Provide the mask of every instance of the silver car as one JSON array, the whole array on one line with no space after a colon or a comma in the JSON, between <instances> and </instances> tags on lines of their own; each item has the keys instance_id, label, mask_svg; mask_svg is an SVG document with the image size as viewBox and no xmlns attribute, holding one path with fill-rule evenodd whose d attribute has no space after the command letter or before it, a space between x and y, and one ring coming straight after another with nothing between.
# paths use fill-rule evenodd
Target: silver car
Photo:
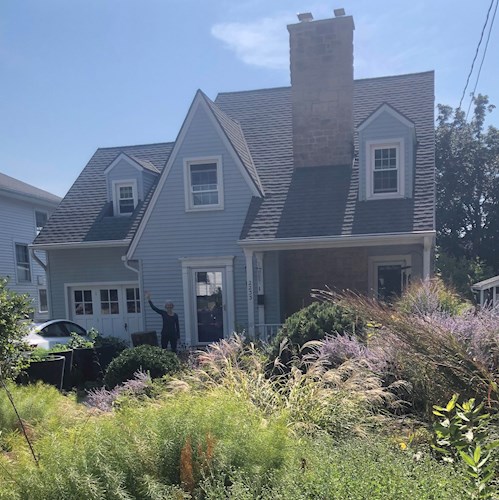
<instances>
[{"instance_id":1,"label":"silver car","mask_svg":"<svg viewBox=\"0 0 499 500\"><path fill-rule=\"evenodd\" d=\"M71 333L75 333L87 339L87 331L79 325L69 320L63 319L59 319L55 320L51 320L41 323L34 323L30 325L29 332L26 338L27 343L34 347L38 347L49 350L56 344L67 344L71 339Z\"/></svg>"}]
</instances>

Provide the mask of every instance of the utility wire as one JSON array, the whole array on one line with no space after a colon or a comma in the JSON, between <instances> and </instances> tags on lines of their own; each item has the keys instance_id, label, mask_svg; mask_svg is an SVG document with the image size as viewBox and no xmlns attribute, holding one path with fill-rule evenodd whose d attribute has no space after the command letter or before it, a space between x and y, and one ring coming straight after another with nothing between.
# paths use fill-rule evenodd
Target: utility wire
<instances>
[{"instance_id":1,"label":"utility wire","mask_svg":"<svg viewBox=\"0 0 499 500\"><path fill-rule=\"evenodd\" d=\"M478 84L482 68L485 58L491 34L495 19L499 3L499 0L496 0L496 4L492 18L489 28L488 34L484 50L479 68L474 88L473 89L470 102L467 113L466 118L467 119L470 111Z\"/></svg>"},{"instance_id":2,"label":"utility wire","mask_svg":"<svg viewBox=\"0 0 499 500\"><path fill-rule=\"evenodd\" d=\"M458 108L459 109L461 108L462 102L464 98L466 90L468 86L474 67L474 65L478 56L479 50L482 42L486 27L488 23L490 13L494 4L495 0L491 0L490 6L489 6L486 17L485 22L483 26L478 44L475 53L469 73L466 82L460 101Z\"/></svg>"}]
</instances>

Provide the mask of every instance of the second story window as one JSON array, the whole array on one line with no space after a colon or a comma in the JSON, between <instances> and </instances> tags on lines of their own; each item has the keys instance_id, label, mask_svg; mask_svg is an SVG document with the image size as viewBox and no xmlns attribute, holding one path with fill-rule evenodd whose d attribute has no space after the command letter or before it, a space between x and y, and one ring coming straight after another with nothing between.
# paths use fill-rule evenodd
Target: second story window
<instances>
[{"instance_id":1,"label":"second story window","mask_svg":"<svg viewBox=\"0 0 499 500\"><path fill-rule=\"evenodd\" d=\"M186 210L192 210L218 209L223 208L223 184L221 162L222 161L218 158L203 160L186 160L185 165L186 197Z\"/></svg>"},{"instance_id":2,"label":"second story window","mask_svg":"<svg viewBox=\"0 0 499 500\"><path fill-rule=\"evenodd\" d=\"M401 142L391 142L387 143L371 143L368 145L367 164L367 198L385 198L400 197L404 196L403 146Z\"/></svg>"},{"instance_id":3,"label":"second story window","mask_svg":"<svg viewBox=\"0 0 499 500\"><path fill-rule=\"evenodd\" d=\"M20 244L16 243L15 246L16 259L17 279L17 283L24 283L31 282L31 272L29 256L29 252L28 245L24 244Z\"/></svg>"},{"instance_id":4,"label":"second story window","mask_svg":"<svg viewBox=\"0 0 499 500\"><path fill-rule=\"evenodd\" d=\"M114 196L114 211L115 215L129 215L133 213L137 204L137 193L136 184L132 182L121 182L115 183Z\"/></svg>"},{"instance_id":5,"label":"second story window","mask_svg":"<svg viewBox=\"0 0 499 500\"><path fill-rule=\"evenodd\" d=\"M36 211L35 210L36 230L36 234L38 235L42 229L46 224L48 219L48 216L46 212Z\"/></svg>"}]
</instances>

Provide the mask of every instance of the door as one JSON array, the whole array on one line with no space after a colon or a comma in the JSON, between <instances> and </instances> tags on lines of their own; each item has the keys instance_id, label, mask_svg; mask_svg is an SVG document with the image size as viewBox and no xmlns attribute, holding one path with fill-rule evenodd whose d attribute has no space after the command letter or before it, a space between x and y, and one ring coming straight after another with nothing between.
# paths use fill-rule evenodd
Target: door
<instances>
[{"instance_id":1,"label":"door","mask_svg":"<svg viewBox=\"0 0 499 500\"><path fill-rule=\"evenodd\" d=\"M197 343L202 344L214 342L218 341L226 336L227 321L226 316L226 297L225 274L224 269L193 269L194 299L194 308L197 339Z\"/></svg>"}]
</instances>

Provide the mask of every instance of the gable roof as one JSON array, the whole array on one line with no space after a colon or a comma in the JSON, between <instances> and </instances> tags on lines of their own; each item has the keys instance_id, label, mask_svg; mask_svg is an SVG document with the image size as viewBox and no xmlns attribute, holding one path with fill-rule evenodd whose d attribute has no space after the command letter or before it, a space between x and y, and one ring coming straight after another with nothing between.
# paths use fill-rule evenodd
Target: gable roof
<instances>
[{"instance_id":1,"label":"gable roof","mask_svg":"<svg viewBox=\"0 0 499 500\"><path fill-rule=\"evenodd\" d=\"M127 242L135 232L139 222L150 199L151 193L137 206L131 217L109 217L111 210L111 205L107 200L107 192L104 171L119 154L123 153L133 157L135 161L146 161L159 171L162 170L171 152L174 142L153 144L106 148L99 148L94 154L43 229L34 241L35 245L51 245L115 240Z\"/></svg>"},{"instance_id":2,"label":"gable roof","mask_svg":"<svg viewBox=\"0 0 499 500\"><path fill-rule=\"evenodd\" d=\"M105 168L104 173L106 174L112 170L121 160L123 160L139 171L144 170L150 171L157 174L159 171L150 161L133 156L133 155L120 152L109 165Z\"/></svg>"},{"instance_id":3,"label":"gable roof","mask_svg":"<svg viewBox=\"0 0 499 500\"><path fill-rule=\"evenodd\" d=\"M265 191L264 200L253 200L241 236L243 240L267 240L302 237L343 236L421 231L434 231L434 201L435 197L433 71L413 74L358 80L354 81L354 121L356 128L383 104L387 103L416 125L418 137L414 193L412 198L358 201L359 168L357 154L353 167L318 167L293 169L291 87L219 94L215 103L230 116L238 120L242 128ZM358 150L358 134L355 134L356 150Z\"/></svg>"},{"instance_id":4,"label":"gable roof","mask_svg":"<svg viewBox=\"0 0 499 500\"><path fill-rule=\"evenodd\" d=\"M253 196L241 234L241 240L271 241L286 238L310 238L326 236L345 236L434 231L435 180L434 165L434 72L410 74L359 80L354 81L354 121L356 128L386 104L414 125L418 138L413 198L358 201L359 168L357 154L353 166L300 168L293 169L291 87L285 87L218 94L214 103L199 91L193 103L199 98L208 108L240 160L242 166L262 197ZM176 143L170 143L98 149L78 178L49 222L36 239L34 244L53 244L116 240L127 244L134 235L152 197L159 195L152 190L130 218L110 218L103 171L122 152L144 165L150 164L162 174L157 182L167 175L163 171ZM185 121L177 140L176 148L186 125ZM355 133L355 146L358 151L358 133Z\"/></svg>"},{"instance_id":5,"label":"gable roof","mask_svg":"<svg viewBox=\"0 0 499 500\"><path fill-rule=\"evenodd\" d=\"M31 199L34 202L42 203L44 205L57 206L61 200L61 198L48 192L21 181L0 172L0 192L6 195Z\"/></svg>"}]
</instances>

